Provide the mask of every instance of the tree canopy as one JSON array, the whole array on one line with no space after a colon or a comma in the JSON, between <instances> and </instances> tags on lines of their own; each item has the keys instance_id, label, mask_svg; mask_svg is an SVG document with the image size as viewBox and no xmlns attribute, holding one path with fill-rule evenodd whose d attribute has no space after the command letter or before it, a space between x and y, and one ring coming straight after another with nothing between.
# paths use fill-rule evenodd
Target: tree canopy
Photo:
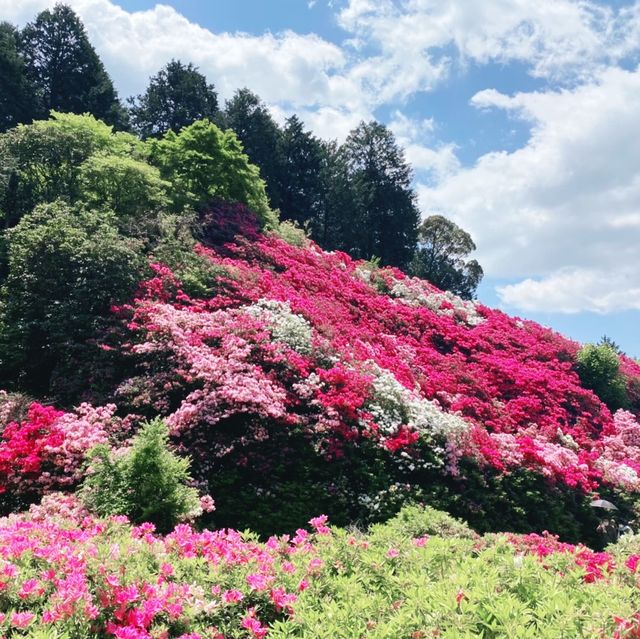
<instances>
[{"instance_id":1,"label":"tree canopy","mask_svg":"<svg viewBox=\"0 0 640 639\"><path fill-rule=\"evenodd\" d=\"M46 115L51 109L79 114L88 112L107 123L121 127L126 125L126 117L113 84L95 50L89 40L82 22L69 6L58 3L53 9L42 11L33 22L27 24L20 34L20 51L24 59L27 76L35 88L38 101L39 117Z\"/></svg>"},{"instance_id":2,"label":"tree canopy","mask_svg":"<svg viewBox=\"0 0 640 639\"><path fill-rule=\"evenodd\" d=\"M281 205L280 180L284 170L280 152L281 148L280 144L281 132L266 106L256 94L252 93L249 89L244 88L237 91L231 100L226 103L223 120L224 126L233 130L242 144L243 149L251 162L259 167L261 176L265 180L267 192L271 206L275 209L279 209Z\"/></svg>"},{"instance_id":3,"label":"tree canopy","mask_svg":"<svg viewBox=\"0 0 640 639\"><path fill-rule=\"evenodd\" d=\"M477 248L470 235L450 220L440 215L434 215L426 218L418 228L418 248L410 265L410 271L414 275L428 280L440 288L454 293L465 299L472 299L483 276L483 269L476 260L467 260L468 255Z\"/></svg>"},{"instance_id":4,"label":"tree canopy","mask_svg":"<svg viewBox=\"0 0 640 639\"><path fill-rule=\"evenodd\" d=\"M229 130L223 131L208 120L202 120L184 128L177 134L170 130L161 140L153 140L150 145L152 162L157 165L163 178L171 183L171 195L174 208L180 210L185 207L199 207L216 198L246 204L258 217L264 226L275 226L277 218L269 206L264 184L257 167L250 163L235 133Z\"/></svg>"},{"instance_id":5,"label":"tree canopy","mask_svg":"<svg viewBox=\"0 0 640 639\"><path fill-rule=\"evenodd\" d=\"M151 79L145 92L135 98L129 98L132 127L144 138L161 135L170 130L176 132L198 120L205 119L213 120L218 114L218 101L214 86L208 83L204 75L191 63L184 64L178 60L172 60L155 75Z\"/></svg>"},{"instance_id":6,"label":"tree canopy","mask_svg":"<svg viewBox=\"0 0 640 639\"><path fill-rule=\"evenodd\" d=\"M352 250L358 257L365 258L378 257L383 265L407 266L415 250L417 226L419 215L411 185L412 172L390 130L380 123L374 121L367 123L363 122L350 133L343 147L346 165L355 190L355 209L352 222L359 230Z\"/></svg>"},{"instance_id":7,"label":"tree canopy","mask_svg":"<svg viewBox=\"0 0 640 639\"><path fill-rule=\"evenodd\" d=\"M30 122L36 113L36 97L34 87L27 77L24 59L20 54L18 47L19 43L19 33L17 29L7 22L1 22L0 28L0 132L6 131L20 123Z\"/></svg>"}]
</instances>

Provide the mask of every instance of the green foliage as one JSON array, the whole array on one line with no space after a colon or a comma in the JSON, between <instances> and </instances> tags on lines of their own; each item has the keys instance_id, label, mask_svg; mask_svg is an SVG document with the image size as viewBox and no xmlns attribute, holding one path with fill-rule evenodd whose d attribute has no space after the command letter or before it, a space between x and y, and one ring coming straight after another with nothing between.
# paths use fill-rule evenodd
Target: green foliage
<instances>
[{"instance_id":1,"label":"green foliage","mask_svg":"<svg viewBox=\"0 0 640 639\"><path fill-rule=\"evenodd\" d=\"M201 514L197 490L187 485L191 480L189 473L189 460L176 455L169 449L167 425L160 419L156 419L144 425L134 438L130 447L123 451L111 452L106 445L96 446L90 454L90 471L81 489L81 496L88 509L101 516L120 514L125 515L134 523L152 522L160 532L169 532L178 522Z\"/></svg>"},{"instance_id":2,"label":"green foliage","mask_svg":"<svg viewBox=\"0 0 640 639\"><path fill-rule=\"evenodd\" d=\"M584 572L572 566L573 559L560 553L545 558L544 563L534 556L521 554L501 535L492 540L448 539L432 537L421 547L404 535L388 536L383 529L373 529L368 536L334 529L333 536L318 542L324 567L295 605L295 614L288 619L275 622L269 633L270 638L341 639L381 639L441 637L447 639L527 639L590 638L612 635L616 616L629 617L640 602L638 591L623 565L611 578L589 583L583 581Z\"/></svg>"},{"instance_id":3,"label":"green foliage","mask_svg":"<svg viewBox=\"0 0 640 639\"><path fill-rule=\"evenodd\" d=\"M591 390L613 411L630 406L627 393L625 380L619 370L619 357L615 350L608 343L604 342L598 345L588 343L580 350L577 356L576 369L583 386Z\"/></svg>"},{"instance_id":4,"label":"green foliage","mask_svg":"<svg viewBox=\"0 0 640 639\"><path fill-rule=\"evenodd\" d=\"M388 537L398 539L409 539L423 537L427 535L435 535L445 538L453 538L474 539L479 536L464 522L451 516L447 513L428 506L410 504L403 507L394 517L383 524L377 524L371 527L370 532L378 537Z\"/></svg>"},{"instance_id":5,"label":"green foliage","mask_svg":"<svg viewBox=\"0 0 640 639\"><path fill-rule=\"evenodd\" d=\"M94 337L104 317L109 316L111 305L126 300L141 277L144 263L137 243L121 236L116 229L114 216L104 212L92 212L58 202L38 207L6 233L8 272L2 291L2 309L0 323L0 368L5 378L21 383L24 388L41 392L49 390L52 374L62 363L74 370L76 357L89 357L97 348L85 342Z\"/></svg>"},{"instance_id":6,"label":"green foliage","mask_svg":"<svg viewBox=\"0 0 640 639\"><path fill-rule=\"evenodd\" d=\"M180 282L182 290L190 296L196 298L212 297L216 292L216 280L221 276L229 276L228 272L222 267L214 264L206 257L201 255L195 250L196 242L193 236L199 234L194 215L184 213L180 215L172 214L163 214L158 219L157 237L151 253L152 260L169 266Z\"/></svg>"},{"instance_id":7,"label":"green foliage","mask_svg":"<svg viewBox=\"0 0 640 639\"><path fill-rule=\"evenodd\" d=\"M6 22L1 22L0 27L0 86L2 90L0 94L0 132L4 132L20 123L30 122L36 113L35 89L26 77L24 60L18 51L19 34L16 28Z\"/></svg>"},{"instance_id":8,"label":"green foliage","mask_svg":"<svg viewBox=\"0 0 640 639\"><path fill-rule=\"evenodd\" d=\"M279 192L280 196L279 209L282 218L309 227L315 238L320 235L325 193L325 182L323 172L325 157L321 141L309 132L304 130L303 124L297 116L292 116L287 120L279 142L279 157L282 163L279 181Z\"/></svg>"},{"instance_id":9,"label":"green foliage","mask_svg":"<svg viewBox=\"0 0 640 639\"><path fill-rule=\"evenodd\" d=\"M273 209L280 209L282 205L281 182L285 169L280 147L282 133L269 112L267 107L256 94L244 88L237 91L231 100L227 101L222 119L223 127L232 129L240 141L244 152L248 157L250 162L258 167L261 175L265 182L266 190L269 201Z\"/></svg>"},{"instance_id":10,"label":"green foliage","mask_svg":"<svg viewBox=\"0 0 640 639\"><path fill-rule=\"evenodd\" d=\"M87 159L80 167L80 199L93 206L110 209L117 213L121 230L127 235L134 235L142 225L144 215L165 208L169 202L167 192L171 185L161 179L158 169L140 160L115 155L95 154Z\"/></svg>"},{"instance_id":11,"label":"green foliage","mask_svg":"<svg viewBox=\"0 0 640 639\"><path fill-rule=\"evenodd\" d=\"M258 217L263 227L274 228L277 223L277 217L269 207L263 181L260 177L259 169L249 162L236 135L231 131L223 131L207 120L201 120L183 129L177 134L170 130L161 140L150 141L151 159L160 168L161 176L172 183L171 196L174 208L179 211L186 207L200 207L215 198L246 204Z\"/></svg>"},{"instance_id":12,"label":"green foliage","mask_svg":"<svg viewBox=\"0 0 640 639\"><path fill-rule=\"evenodd\" d=\"M4 215L4 227L11 227L38 204L51 202L60 197L72 203L79 199L83 193L82 166L93 154L101 153L123 157L133 155L140 147L140 143L134 136L124 133L114 133L111 127L89 115L80 115L52 112L51 119L37 121L30 125L21 125L0 136L0 210Z\"/></svg>"},{"instance_id":13,"label":"green foliage","mask_svg":"<svg viewBox=\"0 0 640 639\"><path fill-rule=\"evenodd\" d=\"M305 229L301 228L296 222L292 222L288 220L279 222L276 233L279 237L292 246L303 247L308 246L309 242Z\"/></svg>"},{"instance_id":14,"label":"green foliage","mask_svg":"<svg viewBox=\"0 0 640 639\"><path fill-rule=\"evenodd\" d=\"M88 38L82 22L69 6L57 4L53 9L42 11L33 22L26 25L20 35L20 50L24 58L27 76L36 89L40 114L44 117L51 109L79 114L90 113L111 125L126 126L126 117L111 80Z\"/></svg>"},{"instance_id":15,"label":"green foliage","mask_svg":"<svg viewBox=\"0 0 640 639\"><path fill-rule=\"evenodd\" d=\"M412 172L404 157L403 151L397 144L392 133L382 124L376 122L362 123L351 132L341 149L355 193L355 207L348 222L355 228L354 244L350 250L357 257L368 259L375 255L379 257L383 265L405 267L410 261L415 249L419 213L415 200L415 194L411 188Z\"/></svg>"},{"instance_id":16,"label":"green foliage","mask_svg":"<svg viewBox=\"0 0 640 639\"><path fill-rule=\"evenodd\" d=\"M464 299L472 299L483 276L483 270L476 260L467 260L468 254L477 249L470 235L451 221L439 215L433 215L423 221L418 230L418 248L409 266L409 270L412 275L428 280L440 289L453 292Z\"/></svg>"},{"instance_id":17,"label":"green foliage","mask_svg":"<svg viewBox=\"0 0 640 639\"><path fill-rule=\"evenodd\" d=\"M186 65L173 59L155 75L151 79L145 93L129 100L131 105L130 112L133 128L144 138L161 135L170 130L176 132L198 120L215 118L218 114L218 102L214 86L207 84L205 76L198 72L197 67L190 63Z\"/></svg>"}]
</instances>

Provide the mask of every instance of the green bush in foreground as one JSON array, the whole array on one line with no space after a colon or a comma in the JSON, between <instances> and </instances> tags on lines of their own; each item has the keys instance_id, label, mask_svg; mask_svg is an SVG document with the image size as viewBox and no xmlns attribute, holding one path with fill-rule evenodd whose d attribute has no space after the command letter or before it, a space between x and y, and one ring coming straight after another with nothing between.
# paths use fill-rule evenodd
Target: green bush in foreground
<instances>
[{"instance_id":1,"label":"green bush in foreground","mask_svg":"<svg viewBox=\"0 0 640 639\"><path fill-rule=\"evenodd\" d=\"M197 490L186 485L191 479L189 475L189 460L177 456L168 449L168 428L162 420L157 419L146 424L134 439L131 448L113 452L105 445L96 446L91 453L92 468L84 483L81 493L86 506L100 516L115 515L126 515L133 523L152 522L160 532L166 532L179 522L201 513Z\"/></svg>"}]
</instances>

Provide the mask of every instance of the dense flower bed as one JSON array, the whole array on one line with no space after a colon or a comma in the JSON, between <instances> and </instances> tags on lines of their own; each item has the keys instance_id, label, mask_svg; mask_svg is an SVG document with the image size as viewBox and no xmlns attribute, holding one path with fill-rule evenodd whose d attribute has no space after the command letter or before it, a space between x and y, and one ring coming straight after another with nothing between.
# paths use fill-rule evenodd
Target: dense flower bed
<instances>
[{"instance_id":1,"label":"dense flower bed","mask_svg":"<svg viewBox=\"0 0 640 639\"><path fill-rule=\"evenodd\" d=\"M123 318L124 334L103 347L127 355L131 374L113 389L113 404L97 408L84 404L70 413L33 403L26 419L0 424L0 490L32 496L55 489L73 487L82 477L85 452L99 442L121 447L143 417L165 416L180 450L192 457L194 477L203 487L224 468L253 468L265 478L274 470L267 443L286 454L295 436L326 462L343 458L348 451L376 447L390 457L403 477L426 468L450 477L460 476L462 461L472 460L479 468L507 474L526 468L554 483L587 493L609 485L632 493L640 490L640 427L637 413L619 410L614 416L593 392L582 387L574 368L578 345L545 328L452 296L397 270L354 261L344 254L323 252L316 245L291 246L277 236L259 234L255 218L241 206L203 214L199 256L215 266L206 288L217 292L206 300L185 295L177 276L162 264L153 264L154 277L142 283L133 303L114 310ZM622 367L633 406L640 406L640 365L622 357ZM375 504L377 495L354 495L359 504ZM399 491L411 492L410 479L401 479Z\"/></svg>"},{"instance_id":2,"label":"dense flower bed","mask_svg":"<svg viewBox=\"0 0 640 639\"><path fill-rule=\"evenodd\" d=\"M29 513L0 521L0 633L7 637L116 637L120 639L194 639L314 637L448 637L477 635L514 638L535 636L610 637L636 636L622 632L632 625L640 596L637 584L638 555L595 553L547 537L491 536L447 539L423 533L416 537L396 522L374 528L368 535L328 528L325 516L312 519L310 530L299 529L293 536L272 537L263 544L233 530L197 531L183 524L165 537L155 534L152 525L130 526L123 517L97 521L86 516L72 498L55 496Z\"/></svg>"},{"instance_id":3,"label":"dense flower bed","mask_svg":"<svg viewBox=\"0 0 640 639\"><path fill-rule=\"evenodd\" d=\"M343 253L325 253L313 245L295 248L275 236L259 236L249 218L239 218L236 241L221 243L214 227L198 251L229 274L218 282L220 294L212 299L189 299L171 273L160 267L132 307L130 324L139 337L132 350L146 361L145 377L129 381L120 391L130 393L137 402L167 413L175 434L192 433L191 447L210 442L207 434L221 422L241 413L259 438L266 422L305 429L328 455L339 455L346 442L374 440L391 451L410 455L417 440L428 441L446 472L455 474L462 456L505 472L515 468L529 468L551 479L586 491L595 489L603 481L635 492L640 486L636 438L640 428L635 415L623 411L614 416L592 392L582 387L574 368L578 345L535 323L516 319L473 302L465 302L394 269L379 269L354 261ZM622 365L631 389L640 379L640 367L625 358Z\"/></svg>"}]
</instances>

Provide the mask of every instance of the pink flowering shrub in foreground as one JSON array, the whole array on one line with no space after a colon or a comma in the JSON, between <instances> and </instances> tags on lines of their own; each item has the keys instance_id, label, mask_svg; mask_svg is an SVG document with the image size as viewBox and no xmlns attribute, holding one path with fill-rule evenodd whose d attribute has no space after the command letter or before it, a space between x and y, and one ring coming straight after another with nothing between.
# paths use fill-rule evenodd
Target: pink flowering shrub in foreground
<instances>
[{"instance_id":1,"label":"pink flowering shrub in foreground","mask_svg":"<svg viewBox=\"0 0 640 639\"><path fill-rule=\"evenodd\" d=\"M0 520L0 635L11 638L33 636L112 637L123 639L269 639L373 636L379 638L452 636L476 636L490 624L493 638L523 639L535 631L541 636L626 637L622 629L633 627L640 596L637 571L640 556L592 552L583 547L562 544L551 536L470 536L458 525L464 536L447 538L422 534L415 538L398 523L376 527L367 534L330 528L324 516L311 519L311 530L300 529L293 535L269 538L264 544L232 530L198 531L182 524L165 537L155 534L152 525L130 526L123 517L100 521L85 516L64 497L54 500L64 509L64 517L54 514L52 499L46 521L36 507L28 514Z\"/></svg>"}]
</instances>

